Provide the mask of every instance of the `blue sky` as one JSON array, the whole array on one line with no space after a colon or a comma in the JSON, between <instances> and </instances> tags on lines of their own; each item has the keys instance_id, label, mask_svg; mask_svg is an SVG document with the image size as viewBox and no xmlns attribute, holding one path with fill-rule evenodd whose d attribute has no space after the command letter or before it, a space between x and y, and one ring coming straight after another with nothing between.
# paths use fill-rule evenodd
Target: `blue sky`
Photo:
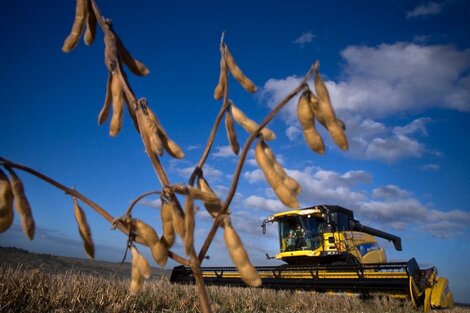
<instances>
[{"instance_id":1,"label":"blue sky","mask_svg":"<svg viewBox=\"0 0 470 313\"><path fill-rule=\"evenodd\" d=\"M415 256L419 263L436 265L441 275L448 277L457 301L470 302L470 270L464 266L470 255L470 170L468 161L470 121L470 4L463 0L435 1L297 1L295 5L284 1L189 2L119 1L99 1L103 15L113 19L116 30L130 51L150 68L150 76L142 78L129 75L131 84L139 97L145 96L170 135L186 152L185 160L175 161L165 155L162 160L173 183L185 182L201 154L220 104L211 97L218 78L220 34L226 30L226 41L241 68L257 85L259 90L255 95L248 94L234 81L230 81L230 98L253 119L260 121L279 100L297 84L315 60L319 61L338 116L346 122L350 148L348 152L339 151L322 129L328 152L323 156L315 155L304 143L299 125L295 118L295 100L269 125L278 137L270 145L289 173L303 185L299 199L304 206L327 203L351 208L362 223L403 237L404 252L395 252L389 243L383 242L390 260L406 260ZM108 124L97 126L97 117L103 103L107 73L103 61L102 32L90 48L81 43L69 54L62 53L60 48L71 27L75 1L50 1L47 5L33 0L0 2L0 34L2 38L0 84L1 106L0 155L40 170L68 186L73 186L116 216L121 215L137 195L160 187L140 140L127 114L122 132L115 138L108 137ZM21 233L18 217L9 231L0 235L0 245L13 245L34 251L85 257L73 216L72 199L35 178L21 172L37 226L36 240L28 242ZM269 215L284 209L264 180L250 152L232 207L234 221L255 264L266 264L264 253L275 254L278 248L274 226L261 236L260 222ZM204 171L213 187L224 197L238 158L229 153L225 131L221 128ZM97 249L97 258L120 261L127 240L95 213L85 208ZM158 200L152 197L136 208L135 216L145 219L160 230ZM225 265L230 262L219 233L208 254L212 257L206 264ZM198 215L197 245L201 244L210 226L208 215L202 210ZM237 128L240 142L248 138L242 128Z\"/></svg>"}]
</instances>

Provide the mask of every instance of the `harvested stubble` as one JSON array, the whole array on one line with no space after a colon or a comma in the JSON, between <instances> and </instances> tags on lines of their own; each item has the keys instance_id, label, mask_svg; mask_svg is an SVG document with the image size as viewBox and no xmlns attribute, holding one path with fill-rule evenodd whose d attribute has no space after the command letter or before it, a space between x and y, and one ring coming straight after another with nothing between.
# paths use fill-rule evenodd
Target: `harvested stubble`
<instances>
[{"instance_id":1,"label":"harvested stubble","mask_svg":"<svg viewBox=\"0 0 470 313\"><path fill-rule=\"evenodd\" d=\"M200 312L197 293L195 287L191 285L181 285L171 284L167 279L154 276L145 282L143 292L137 296L133 297L128 294L129 279L118 278L114 276L108 277L87 275L74 272L68 272L64 274L47 274L39 269L31 270L14 269L10 267L0 266L0 276L2 280L0 291L0 307L3 312ZM272 313L291 312L345 312L349 313L358 312L404 312L422 312L413 308L410 303L384 297L371 299L366 301L351 296L323 294L313 292L295 291L278 291L266 289L262 289L208 286L208 291L215 312L268 312ZM458 307L451 310L439 310L440 313L450 312L455 313L470 312L469 308Z\"/></svg>"}]
</instances>

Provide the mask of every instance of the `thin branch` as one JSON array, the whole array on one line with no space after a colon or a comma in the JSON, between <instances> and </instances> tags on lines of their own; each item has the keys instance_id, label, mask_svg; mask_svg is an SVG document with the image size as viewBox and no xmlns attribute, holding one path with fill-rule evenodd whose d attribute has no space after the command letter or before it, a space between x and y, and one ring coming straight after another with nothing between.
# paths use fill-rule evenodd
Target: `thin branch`
<instances>
[{"instance_id":1,"label":"thin branch","mask_svg":"<svg viewBox=\"0 0 470 313\"><path fill-rule=\"evenodd\" d=\"M142 199L150 195L158 194L162 194L161 193L160 191L151 191L142 194L135 199L131 204L124 215L126 216L130 215L135 205Z\"/></svg>"},{"instance_id":2,"label":"thin branch","mask_svg":"<svg viewBox=\"0 0 470 313\"><path fill-rule=\"evenodd\" d=\"M204 165L207 159L213 144L214 140L223 117L227 110L228 104L228 85L229 87L228 78L228 71L225 73L226 77L226 85L224 90L224 94L223 101L222 105L215 120L210 134L204 151L198 164L190 177L189 181L189 185L193 186L196 176L198 176ZM223 49L225 32L222 32L220 44L221 56L223 59Z\"/></svg>"},{"instance_id":3,"label":"thin branch","mask_svg":"<svg viewBox=\"0 0 470 313\"><path fill-rule=\"evenodd\" d=\"M18 169L27 172L32 175L35 176L44 181L63 191L67 194L72 196L78 199L94 210L112 224L115 222L115 224L120 231L127 235L129 234L129 229L122 223L118 221L116 223L116 219L103 208L79 192L75 189L69 188L60 183L53 179L37 171L24 165L13 162L4 158L0 156L0 164L4 166ZM169 257L177 262L186 266L190 266L190 261L170 251L168 253ZM137 236L136 241L141 244L145 245L145 242L141 238Z\"/></svg>"},{"instance_id":4,"label":"thin branch","mask_svg":"<svg viewBox=\"0 0 470 313\"><path fill-rule=\"evenodd\" d=\"M91 0L92 8L94 12L99 25L103 29L105 22L103 16L101 14L99 7L97 5L95 0Z\"/></svg>"},{"instance_id":5,"label":"thin branch","mask_svg":"<svg viewBox=\"0 0 470 313\"><path fill-rule=\"evenodd\" d=\"M239 180L244 163L250 147L255 138L258 137L260 132L276 115L288 102L304 88L308 80L314 72L314 66L312 66L298 86L290 93L270 112L256 130L248 138L244 146L237 165L232 182L232 184L225 201L219 213L220 214L226 214L228 208L234 196ZM199 253L199 261L202 262L213 239L216 233L220 223L220 220L216 219L213 224Z\"/></svg>"},{"instance_id":6,"label":"thin branch","mask_svg":"<svg viewBox=\"0 0 470 313\"><path fill-rule=\"evenodd\" d=\"M116 68L116 73L120 81L125 94L130 106L133 111L138 110L137 99L133 91L122 70L121 60L117 60L120 62ZM152 153L148 153L148 155L161 184L164 187L170 185L168 178L157 156ZM91 0L93 10L97 18L97 20L101 28L104 33L111 32L111 30L105 25L106 23L95 0ZM148 142L144 138L141 133L141 135L146 151L150 151Z\"/></svg>"},{"instance_id":7,"label":"thin branch","mask_svg":"<svg viewBox=\"0 0 470 313\"><path fill-rule=\"evenodd\" d=\"M211 313L211 309L209 300L200 269L200 264L194 250L192 254L190 265L195 275L196 284L199 292L199 297L202 311L206 313ZM170 186L170 182L167 175L162 166L159 159L155 154L151 152L150 145L147 138L141 133L141 137L150 160L160 182L164 189ZM138 101L127 80L121 68L121 64L118 64L116 72L128 101L128 104L134 112L140 109L138 105ZM212 131L209 142L198 166L195 171L202 168L206 160L214 140L215 134L225 109L227 99L227 93L225 93L225 97L223 107L219 113L219 117L214 126L215 130ZM92 7L98 22L103 32L112 31L105 26L105 21L95 0L91 0ZM179 256L169 252L169 256L182 264L187 265L187 260L185 259L178 261ZM194 184L195 176L191 175L190 181ZM176 204L181 207L180 203L174 195L173 196L176 200ZM223 43L224 34L222 34L221 47ZM138 117L136 122L140 124Z\"/></svg>"}]
</instances>

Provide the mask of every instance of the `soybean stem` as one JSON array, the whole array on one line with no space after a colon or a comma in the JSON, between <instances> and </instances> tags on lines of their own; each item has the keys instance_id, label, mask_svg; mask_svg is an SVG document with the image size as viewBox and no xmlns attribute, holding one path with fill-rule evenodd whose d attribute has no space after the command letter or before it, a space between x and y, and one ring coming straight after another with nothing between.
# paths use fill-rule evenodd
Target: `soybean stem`
<instances>
[{"instance_id":1,"label":"soybean stem","mask_svg":"<svg viewBox=\"0 0 470 313\"><path fill-rule=\"evenodd\" d=\"M0 161L3 166L15 168L26 172L46 182L63 191L67 194L78 199L94 210L112 224L115 223L121 232L127 235L129 234L129 230L124 224L117 220L103 208L99 205L88 198L75 189L67 187L53 179L29 167L13 162L2 157L0 157ZM169 257L178 262L189 267L190 261L170 251L168 253ZM136 240L140 243L145 245L144 241L140 237L136 236Z\"/></svg>"},{"instance_id":2,"label":"soybean stem","mask_svg":"<svg viewBox=\"0 0 470 313\"><path fill-rule=\"evenodd\" d=\"M194 186L194 181L196 177L200 172L206 161L211 150L216 135L222 119L227 110L228 102L228 70L225 74L226 76L226 85L224 89L224 93L223 102L221 107L215 120L204 151L199 162L198 163L189 180L189 185ZM225 32L223 32L221 36L220 48L221 54L221 58L224 58L224 54L223 50L224 40L223 42Z\"/></svg>"},{"instance_id":3,"label":"soybean stem","mask_svg":"<svg viewBox=\"0 0 470 313\"><path fill-rule=\"evenodd\" d=\"M314 71L314 66L312 66L299 85L284 98L266 117L256 130L248 138L244 146L237 165L229 192L225 201L219 213L219 214L226 214L228 207L233 199L244 163L250 147L255 138L258 137L259 133L277 114L290 100L304 88L308 80ZM199 261L203 260L220 224L220 220L215 219L203 245L199 253Z\"/></svg>"},{"instance_id":4,"label":"soybean stem","mask_svg":"<svg viewBox=\"0 0 470 313\"><path fill-rule=\"evenodd\" d=\"M150 195L158 194L162 194L161 193L160 191L149 191L151 192L147 192L140 195L135 199L133 201L127 210L125 214L126 215L130 215L135 205L142 199Z\"/></svg>"}]
</instances>

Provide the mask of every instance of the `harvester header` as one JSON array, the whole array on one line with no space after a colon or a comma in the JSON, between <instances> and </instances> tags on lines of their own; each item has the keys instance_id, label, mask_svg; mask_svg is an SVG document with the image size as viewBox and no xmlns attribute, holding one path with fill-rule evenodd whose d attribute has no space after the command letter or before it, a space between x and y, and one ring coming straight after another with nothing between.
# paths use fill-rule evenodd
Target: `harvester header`
<instances>
[{"instance_id":1,"label":"harvester header","mask_svg":"<svg viewBox=\"0 0 470 313\"><path fill-rule=\"evenodd\" d=\"M421 269L414 258L404 262L387 262L385 250L379 246L376 236L392 242L396 250L402 251L401 238L383 231L363 225L354 218L353 211L336 205L320 205L301 209L286 211L271 215L261 224L264 234L269 224L278 223L279 251L274 257L267 258L285 261L285 265L256 267L262 279L262 286L267 288L315 290L321 292L345 292L358 293L364 296L378 293L411 300L417 306L423 306L425 312L431 308L447 308L453 306L453 297L446 278L438 277L436 268ZM243 286L243 282L235 267L203 267L202 272L205 282L209 284ZM194 275L189 267L179 266L172 269L171 282L194 282Z\"/></svg>"}]
</instances>

